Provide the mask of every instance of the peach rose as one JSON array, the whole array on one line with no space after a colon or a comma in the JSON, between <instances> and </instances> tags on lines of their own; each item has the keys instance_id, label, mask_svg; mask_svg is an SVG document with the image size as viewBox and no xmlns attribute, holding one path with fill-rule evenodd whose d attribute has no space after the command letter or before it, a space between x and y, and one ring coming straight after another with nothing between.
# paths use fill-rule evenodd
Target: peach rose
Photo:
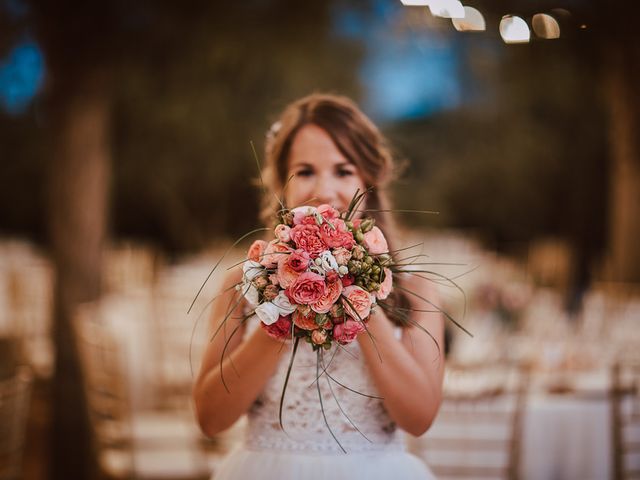
<instances>
[{"instance_id":1,"label":"peach rose","mask_svg":"<svg viewBox=\"0 0 640 480\"><path fill-rule=\"evenodd\" d=\"M292 324L290 316L280 316L277 321L270 325L260 322L261 327L264 329L267 334L273 338L280 340L283 340L291 338L291 330Z\"/></svg>"},{"instance_id":2,"label":"peach rose","mask_svg":"<svg viewBox=\"0 0 640 480\"><path fill-rule=\"evenodd\" d=\"M276 236L280 241L285 243L290 241L290 232L291 228L288 226L284 224L278 224L275 229L275 234Z\"/></svg>"},{"instance_id":3,"label":"peach rose","mask_svg":"<svg viewBox=\"0 0 640 480\"><path fill-rule=\"evenodd\" d=\"M302 311L297 310L292 314L292 318L294 325L304 330L314 330L319 327L315 321L316 312L310 311L305 315Z\"/></svg>"},{"instance_id":4,"label":"peach rose","mask_svg":"<svg viewBox=\"0 0 640 480\"><path fill-rule=\"evenodd\" d=\"M265 249L264 253L260 262L264 267L269 268L273 268L277 266L277 264L281 257L288 255L291 250L289 246L276 240L271 240L267 245Z\"/></svg>"},{"instance_id":5,"label":"peach rose","mask_svg":"<svg viewBox=\"0 0 640 480\"><path fill-rule=\"evenodd\" d=\"M388 245L386 240L381 230L375 225L370 231L364 234L364 244L370 254L377 255L388 252Z\"/></svg>"},{"instance_id":6,"label":"peach rose","mask_svg":"<svg viewBox=\"0 0 640 480\"><path fill-rule=\"evenodd\" d=\"M246 257L255 262L261 262L263 254L267 246L267 242L264 240L255 240L250 246Z\"/></svg>"},{"instance_id":7,"label":"peach rose","mask_svg":"<svg viewBox=\"0 0 640 480\"><path fill-rule=\"evenodd\" d=\"M338 247L333 250L332 253L338 265L346 265L351 258L351 251L343 247Z\"/></svg>"},{"instance_id":8,"label":"peach rose","mask_svg":"<svg viewBox=\"0 0 640 480\"><path fill-rule=\"evenodd\" d=\"M302 272L306 271L310 261L310 257L308 253L301 249L297 249L288 255L281 258L278 262L278 268L277 272L278 280L278 284L282 286L282 288L288 288Z\"/></svg>"},{"instance_id":9,"label":"peach rose","mask_svg":"<svg viewBox=\"0 0 640 480\"><path fill-rule=\"evenodd\" d=\"M328 248L320 236L320 230L318 226L314 224L313 225L301 224L292 228L290 234L291 238L295 243L297 248L302 249L310 254L313 259Z\"/></svg>"},{"instance_id":10,"label":"peach rose","mask_svg":"<svg viewBox=\"0 0 640 480\"><path fill-rule=\"evenodd\" d=\"M332 282L326 282L326 288L325 293L318 301L311 305L312 310L318 313L328 313L332 307L339 298L343 290L342 283L339 278Z\"/></svg>"},{"instance_id":11,"label":"peach rose","mask_svg":"<svg viewBox=\"0 0 640 480\"><path fill-rule=\"evenodd\" d=\"M370 313L372 302L370 294L362 288L352 284L351 286L345 287L342 293L343 298L342 301L345 311L348 315L357 320L362 321L368 317Z\"/></svg>"},{"instance_id":12,"label":"peach rose","mask_svg":"<svg viewBox=\"0 0 640 480\"><path fill-rule=\"evenodd\" d=\"M323 277L317 273L311 272L304 272L298 276L294 283L288 288L290 297L298 304L305 304L310 305L316 302L322 298L326 290L326 285Z\"/></svg>"},{"instance_id":13,"label":"peach rose","mask_svg":"<svg viewBox=\"0 0 640 480\"><path fill-rule=\"evenodd\" d=\"M277 297L280 290L276 285L271 284L266 286L263 292L263 296L265 300L266 301L270 301L276 298Z\"/></svg>"},{"instance_id":14,"label":"peach rose","mask_svg":"<svg viewBox=\"0 0 640 480\"><path fill-rule=\"evenodd\" d=\"M375 295L378 300L382 300L386 299L389 295L392 289L392 274L391 270L385 267L383 270L385 276L384 280L380 284L378 289L375 293Z\"/></svg>"},{"instance_id":15,"label":"peach rose","mask_svg":"<svg viewBox=\"0 0 640 480\"><path fill-rule=\"evenodd\" d=\"M345 322L335 325L333 331L333 338L341 344L346 344L350 343L355 340L358 335L359 334L366 330L365 329L364 325L360 322L348 319Z\"/></svg>"}]
</instances>

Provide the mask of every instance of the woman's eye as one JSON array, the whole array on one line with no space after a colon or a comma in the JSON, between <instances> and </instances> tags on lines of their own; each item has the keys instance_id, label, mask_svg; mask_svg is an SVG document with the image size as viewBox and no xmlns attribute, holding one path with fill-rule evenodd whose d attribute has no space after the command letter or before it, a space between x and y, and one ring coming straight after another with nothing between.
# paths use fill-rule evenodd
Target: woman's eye
<instances>
[{"instance_id":1,"label":"woman's eye","mask_svg":"<svg viewBox=\"0 0 640 480\"><path fill-rule=\"evenodd\" d=\"M337 173L339 177L345 177L353 175L353 173L351 170L343 169L339 169Z\"/></svg>"},{"instance_id":2,"label":"woman's eye","mask_svg":"<svg viewBox=\"0 0 640 480\"><path fill-rule=\"evenodd\" d=\"M296 171L296 176L307 177L312 175L314 173L309 169L304 169L297 172Z\"/></svg>"}]
</instances>

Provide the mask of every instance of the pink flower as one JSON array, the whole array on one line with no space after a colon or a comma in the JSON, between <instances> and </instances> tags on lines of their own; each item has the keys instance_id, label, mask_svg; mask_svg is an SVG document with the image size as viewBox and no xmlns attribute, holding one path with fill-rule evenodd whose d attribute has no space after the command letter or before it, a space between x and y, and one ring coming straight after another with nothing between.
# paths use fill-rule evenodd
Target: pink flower
<instances>
[{"instance_id":1,"label":"pink flower","mask_svg":"<svg viewBox=\"0 0 640 480\"><path fill-rule=\"evenodd\" d=\"M332 248L342 247L350 250L355 245L355 241L352 233L347 228L344 221L340 219L331 220L333 228L326 222L320 226L320 236L326 245Z\"/></svg>"},{"instance_id":2,"label":"pink flower","mask_svg":"<svg viewBox=\"0 0 640 480\"><path fill-rule=\"evenodd\" d=\"M290 241L290 232L291 228L288 226L284 224L278 224L275 229L275 234L278 239L282 242L285 243Z\"/></svg>"},{"instance_id":3,"label":"pink flower","mask_svg":"<svg viewBox=\"0 0 640 480\"><path fill-rule=\"evenodd\" d=\"M346 265L351 258L351 251L343 247L338 247L333 250L332 253L338 265Z\"/></svg>"},{"instance_id":4,"label":"pink flower","mask_svg":"<svg viewBox=\"0 0 640 480\"><path fill-rule=\"evenodd\" d=\"M392 274L391 270L385 267L383 270L385 276L384 280L380 284L379 289L375 293L376 299L382 300L386 299L390 293L392 289Z\"/></svg>"},{"instance_id":5,"label":"pink flower","mask_svg":"<svg viewBox=\"0 0 640 480\"><path fill-rule=\"evenodd\" d=\"M306 270L310 260L309 254L303 250L298 249L286 256L282 256L278 261L277 274L278 284L283 288L287 288L293 284L300 274Z\"/></svg>"},{"instance_id":6,"label":"pink flower","mask_svg":"<svg viewBox=\"0 0 640 480\"><path fill-rule=\"evenodd\" d=\"M297 207L291 210L291 212L293 215L293 224L296 225L303 224L305 219L309 218L313 219L313 223L315 223L315 220L313 216L317 211L316 207L304 206L300 206L302 207Z\"/></svg>"},{"instance_id":7,"label":"pink flower","mask_svg":"<svg viewBox=\"0 0 640 480\"><path fill-rule=\"evenodd\" d=\"M377 255L388 252L388 245L386 240L381 230L375 225L370 231L364 234L364 244L370 254Z\"/></svg>"},{"instance_id":8,"label":"pink flower","mask_svg":"<svg viewBox=\"0 0 640 480\"><path fill-rule=\"evenodd\" d=\"M360 287L353 285L345 287L342 293L343 298L342 300L345 311L348 315L357 320L362 321L366 319L369 316L372 303L371 297L369 293Z\"/></svg>"},{"instance_id":9,"label":"pink flower","mask_svg":"<svg viewBox=\"0 0 640 480\"><path fill-rule=\"evenodd\" d=\"M347 274L343 276L342 275L341 280L343 287L347 287L351 285L355 282L355 277L351 274Z\"/></svg>"},{"instance_id":10,"label":"pink flower","mask_svg":"<svg viewBox=\"0 0 640 480\"><path fill-rule=\"evenodd\" d=\"M263 254L267 246L267 242L263 240L255 240L250 246L247 254L247 258L255 262L261 262Z\"/></svg>"},{"instance_id":11,"label":"pink flower","mask_svg":"<svg viewBox=\"0 0 640 480\"><path fill-rule=\"evenodd\" d=\"M260 322L261 327L265 330L267 334L273 338L280 340L291 338L291 329L292 325L291 318L288 314L288 316L280 316L277 321L270 325Z\"/></svg>"},{"instance_id":12,"label":"pink flower","mask_svg":"<svg viewBox=\"0 0 640 480\"><path fill-rule=\"evenodd\" d=\"M339 217L339 213L336 209L331 206L327 204L323 204L317 207L317 209L318 213L326 220L331 220L336 219Z\"/></svg>"},{"instance_id":13,"label":"pink flower","mask_svg":"<svg viewBox=\"0 0 640 480\"><path fill-rule=\"evenodd\" d=\"M311 307L315 312L320 313L328 313L332 307L339 298L343 290L342 282L338 279L334 281L326 283L326 288L325 293L318 301L311 305Z\"/></svg>"},{"instance_id":14,"label":"pink flower","mask_svg":"<svg viewBox=\"0 0 640 480\"><path fill-rule=\"evenodd\" d=\"M271 274L270 273L268 277L271 284L278 286L276 285L279 285L279 280L276 272Z\"/></svg>"},{"instance_id":15,"label":"pink flower","mask_svg":"<svg viewBox=\"0 0 640 480\"><path fill-rule=\"evenodd\" d=\"M265 249L264 253L260 262L264 267L268 268L272 268L276 266L281 257L287 256L291 249L289 246L276 240L271 240L267 245Z\"/></svg>"},{"instance_id":16,"label":"pink flower","mask_svg":"<svg viewBox=\"0 0 640 480\"><path fill-rule=\"evenodd\" d=\"M302 249L309 253L312 258L314 258L327 249L325 242L320 238L320 230L318 226L314 224L312 225L300 224L291 229L290 235L295 244L297 248Z\"/></svg>"},{"instance_id":17,"label":"pink flower","mask_svg":"<svg viewBox=\"0 0 640 480\"><path fill-rule=\"evenodd\" d=\"M352 342L361 332L365 331L364 325L360 322L352 320L346 320L345 322L335 325L333 331L333 338L341 344L347 344Z\"/></svg>"},{"instance_id":18,"label":"pink flower","mask_svg":"<svg viewBox=\"0 0 640 480\"><path fill-rule=\"evenodd\" d=\"M324 344L327 338L327 334L324 330L318 329L312 331L311 335L311 339L313 343L317 345L321 345Z\"/></svg>"},{"instance_id":19,"label":"pink flower","mask_svg":"<svg viewBox=\"0 0 640 480\"><path fill-rule=\"evenodd\" d=\"M304 272L298 276L294 283L289 288L289 293L294 302L298 304L305 304L309 305L314 303L321 299L326 292L326 285L322 276L313 272Z\"/></svg>"}]
</instances>

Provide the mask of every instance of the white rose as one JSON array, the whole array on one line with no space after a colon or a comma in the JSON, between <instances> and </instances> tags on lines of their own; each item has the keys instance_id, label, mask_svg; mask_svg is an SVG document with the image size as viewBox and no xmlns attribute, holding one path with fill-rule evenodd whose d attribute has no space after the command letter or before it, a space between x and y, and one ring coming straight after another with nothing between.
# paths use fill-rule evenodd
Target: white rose
<instances>
[{"instance_id":1,"label":"white rose","mask_svg":"<svg viewBox=\"0 0 640 480\"><path fill-rule=\"evenodd\" d=\"M267 325L271 325L277 321L280 315L280 309L274 303L270 302L265 302L256 307L255 313L262 322Z\"/></svg>"},{"instance_id":2,"label":"white rose","mask_svg":"<svg viewBox=\"0 0 640 480\"><path fill-rule=\"evenodd\" d=\"M322 252L318 258L321 260L321 266L325 272L333 270L338 270L339 266L335 258L329 250Z\"/></svg>"},{"instance_id":3,"label":"white rose","mask_svg":"<svg viewBox=\"0 0 640 480\"><path fill-rule=\"evenodd\" d=\"M290 314L294 312L297 307L291 304L289 298L285 295L283 291L280 291L277 296L277 297L273 299L271 303L275 304L279 308L280 315L285 316Z\"/></svg>"},{"instance_id":4,"label":"white rose","mask_svg":"<svg viewBox=\"0 0 640 480\"><path fill-rule=\"evenodd\" d=\"M251 306L256 306L259 302L259 292L253 284L249 283L244 283L241 288L244 297Z\"/></svg>"},{"instance_id":5,"label":"white rose","mask_svg":"<svg viewBox=\"0 0 640 480\"><path fill-rule=\"evenodd\" d=\"M243 275L246 282L249 282L261 275L265 274L265 269L260 263L250 260L248 260L243 263Z\"/></svg>"}]
</instances>

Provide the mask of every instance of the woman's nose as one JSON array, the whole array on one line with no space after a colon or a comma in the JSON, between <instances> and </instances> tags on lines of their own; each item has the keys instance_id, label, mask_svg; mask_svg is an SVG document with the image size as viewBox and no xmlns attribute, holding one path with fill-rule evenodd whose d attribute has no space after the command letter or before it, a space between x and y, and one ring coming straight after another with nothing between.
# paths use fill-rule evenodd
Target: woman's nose
<instances>
[{"instance_id":1,"label":"woman's nose","mask_svg":"<svg viewBox=\"0 0 640 480\"><path fill-rule=\"evenodd\" d=\"M335 184L331 178L320 176L317 180L315 184L314 193L314 199L320 204L324 204L324 203L332 205L335 203L336 197Z\"/></svg>"}]
</instances>

